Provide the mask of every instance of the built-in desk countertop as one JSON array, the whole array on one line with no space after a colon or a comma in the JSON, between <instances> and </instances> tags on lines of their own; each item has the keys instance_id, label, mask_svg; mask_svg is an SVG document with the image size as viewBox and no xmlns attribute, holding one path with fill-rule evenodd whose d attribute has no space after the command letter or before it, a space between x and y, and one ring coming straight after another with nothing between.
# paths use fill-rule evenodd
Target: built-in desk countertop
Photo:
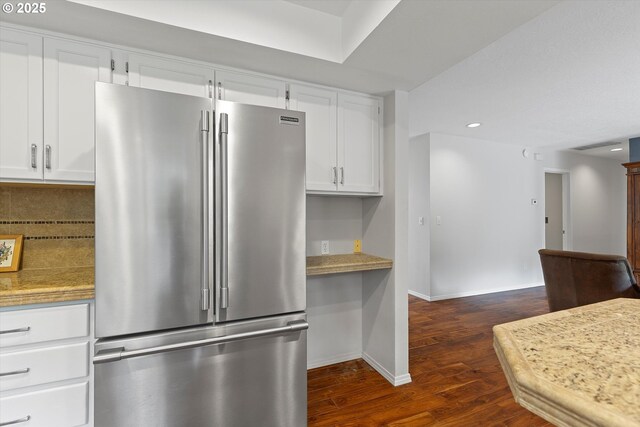
<instances>
[{"instance_id":1,"label":"built-in desk countertop","mask_svg":"<svg viewBox=\"0 0 640 427\"><path fill-rule=\"evenodd\" d=\"M519 404L558 426L640 426L640 299L626 299L622 298L534 317L493 327L494 347L515 398Z\"/></svg>"},{"instance_id":2,"label":"built-in desk countertop","mask_svg":"<svg viewBox=\"0 0 640 427\"><path fill-rule=\"evenodd\" d=\"M322 275L340 273L363 271L385 269L391 269L393 265L392 260L364 253L356 254L340 254L332 255L310 256L307 257L306 271L308 276Z\"/></svg>"}]
</instances>

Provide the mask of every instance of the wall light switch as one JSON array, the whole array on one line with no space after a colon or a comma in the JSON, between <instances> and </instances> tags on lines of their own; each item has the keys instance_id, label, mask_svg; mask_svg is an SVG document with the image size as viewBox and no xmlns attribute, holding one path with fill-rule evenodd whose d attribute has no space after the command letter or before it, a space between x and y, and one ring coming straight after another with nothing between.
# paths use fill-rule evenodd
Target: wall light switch
<instances>
[{"instance_id":1,"label":"wall light switch","mask_svg":"<svg viewBox=\"0 0 640 427\"><path fill-rule=\"evenodd\" d=\"M330 253L329 250L329 241L321 241L321 254L323 255L327 255Z\"/></svg>"},{"instance_id":2,"label":"wall light switch","mask_svg":"<svg viewBox=\"0 0 640 427\"><path fill-rule=\"evenodd\" d=\"M421 216L419 217L418 218L418 224L420 225L424 225L424 218L425 217Z\"/></svg>"},{"instance_id":3,"label":"wall light switch","mask_svg":"<svg viewBox=\"0 0 640 427\"><path fill-rule=\"evenodd\" d=\"M440 225L442 224L442 220L441 216L436 216L436 225Z\"/></svg>"},{"instance_id":4,"label":"wall light switch","mask_svg":"<svg viewBox=\"0 0 640 427\"><path fill-rule=\"evenodd\" d=\"M357 239L355 240L354 241L354 253L361 253L362 251L362 244L361 240Z\"/></svg>"}]
</instances>

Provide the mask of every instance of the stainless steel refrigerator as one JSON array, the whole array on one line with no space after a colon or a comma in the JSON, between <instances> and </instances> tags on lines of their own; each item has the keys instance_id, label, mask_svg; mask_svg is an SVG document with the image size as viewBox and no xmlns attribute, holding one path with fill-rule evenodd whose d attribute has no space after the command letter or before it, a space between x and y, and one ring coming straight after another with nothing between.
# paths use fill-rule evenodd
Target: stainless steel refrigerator
<instances>
[{"instance_id":1,"label":"stainless steel refrigerator","mask_svg":"<svg viewBox=\"0 0 640 427\"><path fill-rule=\"evenodd\" d=\"M97 427L118 426L306 426L306 365L305 214L305 114L300 112L232 103L184 95L103 83L96 83L96 342L93 362L95 370L95 423Z\"/></svg>"}]
</instances>

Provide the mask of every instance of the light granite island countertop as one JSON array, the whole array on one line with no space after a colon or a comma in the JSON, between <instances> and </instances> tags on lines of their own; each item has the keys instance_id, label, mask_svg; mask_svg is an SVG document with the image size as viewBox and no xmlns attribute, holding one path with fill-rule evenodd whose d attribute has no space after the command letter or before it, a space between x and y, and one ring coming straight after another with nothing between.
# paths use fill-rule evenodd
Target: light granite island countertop
<instances>
[{"instance_id":1,"label":"light granite island countertop","mask_svg":"<svg viewBox=\"0 0 640 427\"><path fill-rule=\"evenodd\" d=\"M522 406L558 426L640 426L640 299L629 299L621 298L494 326L494 347L506 376L515 399Z\"/></svg>"}]
</instances>

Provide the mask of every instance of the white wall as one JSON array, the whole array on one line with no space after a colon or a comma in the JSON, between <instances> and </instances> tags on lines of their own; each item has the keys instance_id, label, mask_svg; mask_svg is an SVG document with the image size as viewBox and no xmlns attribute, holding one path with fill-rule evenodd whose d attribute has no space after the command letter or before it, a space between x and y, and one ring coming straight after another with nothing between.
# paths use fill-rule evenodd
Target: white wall
<instances>
[{"instance_id":1,"label":"white wall","mask_svg":"<svg viewBox=\"0 0 640 427\"><path fill-rule=\"evenodd\" d=\"M363 358L387 378L392 384L400 385L411 381L408 369L408 301L407 297L408 265L408 171L407 164L409 156L408 119L408 92L395 91L384 98L384 147L383 151L384 167L384 197L363 199L363 251L393 259L395 264L392 270L380 270L363 273L363 324Z\"/></svg>"},{"instance_id":2,"label":"white wall","mask_svg":"<svg viewBox=\"0 0 640 427\"><path fill-rule=\"evenodd\" d=\"M545 153L544 167L569 171L570 197L570 249L577 251L616 254L626 256L626 171L619 161L574 153L557 151Z\"/></svg>"},{"instance_id":3,"label":"white wall","mask_svg":"<svg viewBox=\"0 0 640 427\"><path fill-rule=\"evenodd\" d=\"M468 138L431 133L430 137L431 229L431 300L513 289L542 284L542 279L537 251L543 246L543 226L539 220L545 215L541 201L543 180L538 179L539 163L523 157L520 147ZM540 202L535 206L530 203L533 197ZM441 217L441 225L436 225L437 217Z\"/></svg>"},{"instance_id":4,"label":"white wall","mask_svg":"<svg viewBox=\"0 0 640 427\"><path fill-rule=\"evenodd\" d=\"M429 298L434 300L513 289L542 284L542 277L537 251L544 246L544 172L548 170L569 172L569 250L626 255L626 191L625 170L617 161L569 152L548 151L544 153L544 162L522 157L522 147L463 137L431 133L429 137L430 153L429 163L425 168L430 169L430 194L423 196L430 199L430 242L431 274ZM411 273L416 271L415 260L424 258L423 253L412 256ZM538 201L537 205L530 204L533 197ZM437 225L437 217L441 217L441 224Z\"/></svg>"},{"instance_id":5,"label":"white wall","mask_svg":"<svg viewBox=\"0 0 640 427\"><path fill-rule=\"evenodd\" d=\"M306 251L308 256L321 255L321 240L329 240L330 254L353 253L353 240L362 238L362 199L353 197L307 196L307 244Z\"/></svg>"},{"instance_id":6,"label":"white wall","mask_svg":"<svg viewBox=\"0 0 640 427\"><path fill-rule=\"evenodd\" d=\"M409 213L408 217L409 267L409 274L408 289L411 294L428 300L430 293L430 238L429 234L430 214L430 198L429 165L430 147L428 134L410 138L409 145L409 192L408 201ZM419 225L419 217L424 217L424 223Z\"/></svg>"},{"instance_id":7,"label":"white wall","mask_svg":"<svg viewBox=\"0 0 640 427\"><path fill-rule=\"evenodd\" d=\"M307 315L309 324L308 337L308 361L306 365L310 368L362 357L362 273L350 273L321 276L312 276L307 278ZM321 240L329 240L331 253L348 253L353 251L353 239L362 239L362 200L357 198L346 198L315 196L307 196L307 255L319 255Z\"/></svg>"}]
</instances>

